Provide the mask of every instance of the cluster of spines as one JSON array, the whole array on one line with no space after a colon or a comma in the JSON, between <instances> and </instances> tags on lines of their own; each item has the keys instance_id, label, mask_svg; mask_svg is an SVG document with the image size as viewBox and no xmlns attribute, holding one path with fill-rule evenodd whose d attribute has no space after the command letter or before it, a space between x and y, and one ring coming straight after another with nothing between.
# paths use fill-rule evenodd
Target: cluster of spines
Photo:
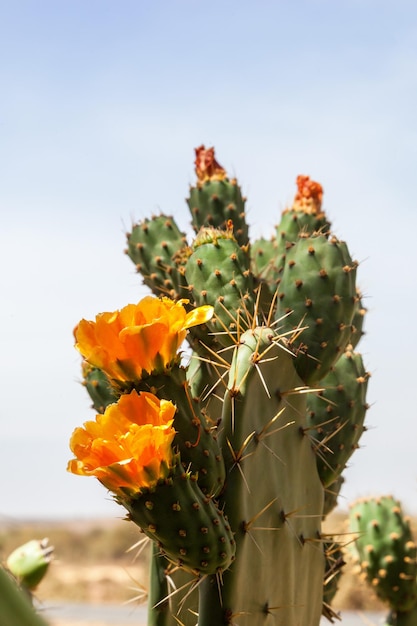
<instances>
[{"instance_id":1,"label":"cluster of spines","mask_svg":"<svg viewBox=\"0 0 417 626\"><path fill-rule=\"evenodd\" d=\"M136 267L137 272L141 274L144 282L156 296L166 296L176 299L187 296L186 287L182 278L181 261L174 262L174 258L180 259L179 252L186 248L186 236L178 227L173 217L161 214L142 221L133 226L131 233L127 234L127 247L125 251Z\"/></svg>"},{"instance_id":2,"label":"cluster of spines","mask_svg":"<svg viewBox=\"0 0 417 626\"><path fill-rule=\"evenodd\" d=\"M366 401L366 396L369 374L365 369L361 355L352 351L350 345L323 380L321 380L322 389L315 394L309 394L307 400L307 426L316 451L319 474L325 487L332 485L340 476L353 452L357 449L359 440L365 428L364 421L368 405Z\"/></svg>"}]
</instances>

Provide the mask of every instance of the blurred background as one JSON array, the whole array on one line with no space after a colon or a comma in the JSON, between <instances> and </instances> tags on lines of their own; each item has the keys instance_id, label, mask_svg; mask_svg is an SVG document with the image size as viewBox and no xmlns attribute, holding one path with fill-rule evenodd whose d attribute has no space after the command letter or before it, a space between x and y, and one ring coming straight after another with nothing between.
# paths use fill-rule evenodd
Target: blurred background
<instances>
[{"instance_id":1,"label":"blurred background","mask_svg":"<svg viewBox=\"0 0 417 626\"><path fill-rule=\"evenodd\" d=\"M372 376L369 388L368 430L350 464L340 502L342 508L359 495L394 492L410 513L417 514L417 422L415 392L417 333L414 319L417 305L415 272L417 268L415 171L417 160L417 5L411 1L366 0L254 1L112 0L21 0L0 3L0 263L2 300L0 324L1 435L0 440L1 520L121 517L123 513L95 480L66 474L72 429L95 416L80 381L80 359L73 347L72 329L79 320L135 302L147 293L125 253L125 234L133 222L160 211L174 214L179 225L190 233L185 197L193 180L194 147L215 145L218 161L238 180L247 198L247 212L252 237L270 236L283 208L292 202L297 174L307 174L324 185L324 205L337 235L348 242L352 256L360 261L359 282L368 312L361 350Z\"/></svg>"}]
</instances>

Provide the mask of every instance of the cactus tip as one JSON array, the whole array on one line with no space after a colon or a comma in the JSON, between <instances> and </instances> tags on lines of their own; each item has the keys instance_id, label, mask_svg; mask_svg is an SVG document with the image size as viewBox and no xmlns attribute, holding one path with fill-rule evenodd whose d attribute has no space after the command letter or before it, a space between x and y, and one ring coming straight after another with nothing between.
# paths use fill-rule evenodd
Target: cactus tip
<instances>
[{"instance_id":1,"label":"cactus tip","mask_svg":"<svg viewBox=\"0 0 417 626\"><path fill-rule=\"evenodd\" d=\"M226 172L222 166L216 161L215 156L214 147L208 148L206 149L204 145L202 145L195 149L195 169L198 180L202 182L215 179L220 181L226 177Z\"/></svg>"}]
</instances>

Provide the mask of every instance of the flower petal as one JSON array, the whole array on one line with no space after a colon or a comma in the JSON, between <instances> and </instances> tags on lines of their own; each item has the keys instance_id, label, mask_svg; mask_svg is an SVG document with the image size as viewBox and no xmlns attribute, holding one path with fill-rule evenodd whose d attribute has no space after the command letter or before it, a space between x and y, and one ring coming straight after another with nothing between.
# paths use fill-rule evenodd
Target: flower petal
<instances>
[{"instance_id":1,"label":"flower petal","mask_svg":"<svg viewBox=\"0 0 417 626\"><path fill-rule=\"evenodd\" d=\"M105 486L116 494L123 494L125 489L132 493L138 493L142 490L152 488L157 481L166 477L174 462L172 443L176 432L172 425L176 408L169 400L160 400L151 393L133 391L129 394L122 395L117 403L109 405L103 415L97 415L95 421L85 422L84 427L75 429L70 440L70 447L76 458L69 461L67 468L69 472L79 475L94 476Z\"/></svg>"}]
</instances>

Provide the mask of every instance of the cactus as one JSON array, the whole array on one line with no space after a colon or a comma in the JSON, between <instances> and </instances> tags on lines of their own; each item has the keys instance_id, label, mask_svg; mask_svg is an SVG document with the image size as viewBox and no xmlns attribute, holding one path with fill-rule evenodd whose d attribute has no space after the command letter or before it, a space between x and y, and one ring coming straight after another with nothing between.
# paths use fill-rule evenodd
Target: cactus
<instances>
[{"instance_id":1,"label":"cactus","mask_svg":"<svg viewBox=\"0 0 417 626\"><path fill-rule=\"evenodd\" d=\"M319 474L324 486L329 486L338 479L355 449L363 431L366 412L368 408L366 401L366 393L369 376L364 367L361 355L353 352L348 348L321 382L324 390L315 395L309 394L307 401L308 410L307 423L311 429L310 434L316 443Z\"/></svg>"},{"instance_id":2,"label":"cactus","mask_svg":"<svg viewBox=\"0 0 417 626\"><path fill-rule=\"evenodd\" d=\"M387 626L410 626L417 623L417 550L410 527L409 520L403 514L400 502L388 495L378 498L360 499L351 506L349 515L350 529L357 537L353 545L362 575L372 587L380 599L389 605L390 613L387 619Z\"/></svg>"},{"instance_id":3,"label":"cactus","mask_svg":"<svg viewBox=\"0 0 417 626\"><path fill-rule=\"evenodd\" d=\"M6 564L9 571L16 579L21 587L31 592L38 585L45 575L53 557L54 547L49 545L49 540L45 538L41 540L32 540L17 548L11 553L7 559Z\"/></svg>"},{"instance_id":4,"label":"cactus","mask_svg":"<svg viewBox=\"0 0 417 626\"><path fill-rule=\"evenodd\" d=\"M367 406L365 396L368 377L359 356L345 350L361 338L364 309L356 285L357 263L351 258L346 244L330 234L330 224L322 208L323 187L305 176L297 177L298 191L292 208L285 210L272 238L250 242L244 199L236 179L230 179L211 149L196 149L196 180L187 200L196 237L189 243L172 217L161 214L134 225L128 235L126 252L154 296L115 312L98 314L95 321L82 320L75 329L76 346L83 358L85 384L97 413L96 420L74 430L70 445L75 458L68 463L69 472L97 477L152 543L148 622L150 626L280 625L318 626L322 612L331 620L334 615L329 606L341 560L334 546L329 547L321 533L321 521L335 505L348 458L358 445ZM188 364L180 350L185 337L190 345ZM323 596L323 580L328 584Z\"/></svg>"},{"instance_id":5,"label":"cactus","mask_svg":"<svg viewBox=\"0 0 417 626\"><path fill-rule=\"evenodd\" d=\"M0 566L0 623L5 626L47 626L45 621L36 612L32 605L32 592L39 584L45 575L52 560L54 548L50 545L48 538L40 540L32 540L18 547L7 557L5 567Z\"/></svg>"},{"instance_id":6,"label":"cactus","mask_svg":"<svg viewBox=\"0 0 417 626\"><path fill-rule=\"evenodd\" d=\"M3 567L0 567L0 608L1 624L5 626L48 626L46 621L35 611L27 594L17 585L15 580L11 577Z\"/></svg>"}]
</instances>

